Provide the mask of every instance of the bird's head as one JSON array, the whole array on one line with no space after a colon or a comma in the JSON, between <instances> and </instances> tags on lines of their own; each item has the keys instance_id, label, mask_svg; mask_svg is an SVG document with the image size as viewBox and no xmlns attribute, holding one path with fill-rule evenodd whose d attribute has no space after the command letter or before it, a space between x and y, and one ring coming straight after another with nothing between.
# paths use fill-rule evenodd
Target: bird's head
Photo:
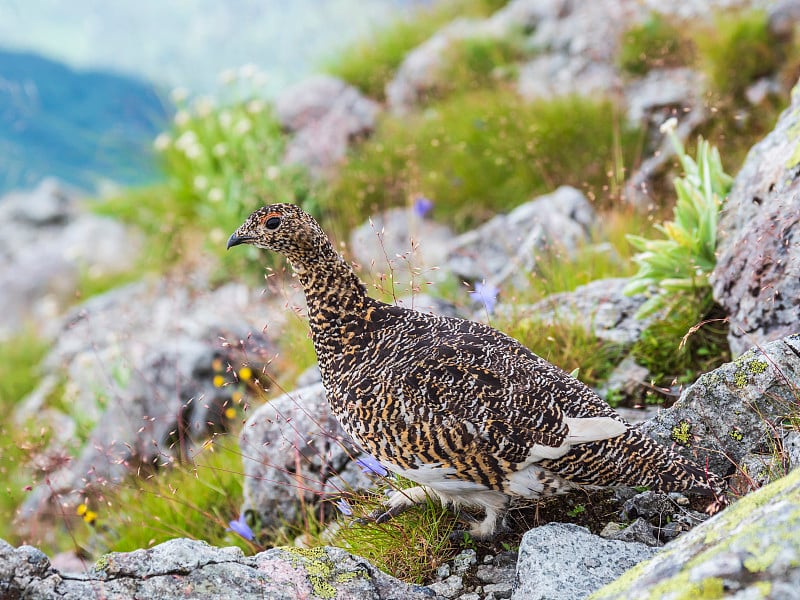
<instances>
[{"instance_id":1,"label":"bird's head","mask_svg":"<svg viewBox=\"0 0 800 600\"><path fill-rule=\"evenodd\" d=\"M227 248L242 244L249 244L285 255L293 262L305 262L324 250L329 244L326 236L320 227L311 216L296 205L283 203L265 206L253 212L237 230L228 239Z\"/></svg>"}]
</instances>

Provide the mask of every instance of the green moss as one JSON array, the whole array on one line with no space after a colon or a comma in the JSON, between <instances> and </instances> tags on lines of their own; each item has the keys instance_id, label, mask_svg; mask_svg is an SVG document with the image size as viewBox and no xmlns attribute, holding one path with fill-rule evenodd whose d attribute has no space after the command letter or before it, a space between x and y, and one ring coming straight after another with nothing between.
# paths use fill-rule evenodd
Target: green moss
<instances>
[{"instance_id":1,"label":"green moss","mask_svg":"<svg viewBox=\"0 0 800 600\"><path fill-rule=\"evenodd\" d=\"M280 548L285 552L297 558L297 563L301 563L306 573L314 594L319 598L328 599L334 598L336 594L336 588L329 582L335 570L335 568L325 549L320 547L312 548L298 548L289 546ZM357 575L353 573L351 579Z\"/></svg>"},{"instance_id":2,"label":"green moss","mask_svg":"<svg viewBox=\"0 0 800 600\"><path fill-rule=\"evenodd\" d=\"M743 435L741 431L735 428L732 428L728 433L729 437L734 440L739 442L743 440Z\"/></svg>"},{"instance_id":3,"label":"green moss","mask_svg":"<svg viewBox=\"0 0 800 600\"><path fill-rule=\"evenodd\" d=\"M677 578L673 578L652 587L650 598L658 598L668 592L674 592L671 596L674 600L710 600L725 597L725 591L723 579L715 577L708 577L698 582L690 581L687 573L683 572ZM673 594L677 591L677 595Z\"/></svg>"},{"instance_id":4,"label":"green moss","mask_svg":"<svg viewBox=\"0 0 800 600\"><path fill-rule=\"evenodd\" d=\"M794 121L794 124L787 130L787 140L794 143L794 149L791 155L787 160L785 164L785 169L788 170L792 169L800 163L800 110L794 108L788 118ZM798 86L796 85L792 92L793 98L798 92Z\"/></svg>"},{"instance_id":5,"label":"green moss","mask_svg":"<svg viewBox=\"0 0 800 600\"><path fill-rule=\"evenodd\" d=\"M667 595L671 598L719 598L720 591L714 578L691 583L688 578L691 571L720 555L743 552L750 556L743 563L750 573L757 574L768 570L785 550L791 549L796 555L800 555L800 540L795 533L800 523L800 493L797 486L800 481L800 472L796 471L756 492L740 499L715 518L714 523L703 524L700 529L687 533L683 541L698 551L677 574L649 588L642 598L661 598ZM637 566L619 579L596 593L593 598L628 598L632 586L637 582L644 583L643 578L652 577L652 568L662 560L674 560L677 553L681 552L681 541L674 546L665 548L661 555ZM764 535L753 515L765 506L779 520L768 536ZM751 577L749 585L764 595L771 590L769 583L753 581Z\"/></svg>"},{"instance_id":6,"label":"green moss","mask_svg":"<svg viewBox=\"0 0 800 600\"><path fill-rule=\"evenodd\" d=\"M515 94L499 90L484 90L476 93L453 96L421 113L403 117L386 116L380 123L374 136L353 151L323 203L324 208L343 217L345 225L358 225L377 210L403 205L421 194L435 201L434 215L462 229L486 220L498 211L506 211L561 184L570 184L586 190L600 202L615 194L623 168L632 164L640 146L641 132L624 125L611 101L576 97L525 104Z\"/></svg>"},{"instance_id":7,"label":"green moss","mask_svg":"<svg viewBox=\"0 0 800 600\"><path fill-rule=\"evenodd\" d=\"M109 553L103 555L98 558L94 565L94 569L99 572L105 570L112 564L113 560L113 555Z\"/></svg>"},{"instance_id":8,"label":"green moss","mask_svg":"<svg viewBox=\"0 0 800 600\"><path fill-rule=\"evenodd\" d=\"M691 432L692 427L688 421L683 420L673 427L670 436L671 440L684 446L690 446L694 435Z\"/></svg>"},{"instance_id":9,"label":"green moss","mask_svg":"<svg viewBox=\"0 0 800 600\"><path fill-rule=\"evenodd\" d=\"M760 593L762 598L769 598L772 590L772 583L768 581L761 581L753 584L753 587Z\"/></svg>"},{"instance_id":10,"label":"green moss","mask_svg":"<svg viewBox=\"0 0 800 600\"><path fill-rule=\"evenodd\" d=\"M765 548L761 553L752 555L743 561L744 567L749 571L753 573L763 572L770 566L772 565L780 552L779 548L773 546Z\"/></svg>"},{"instance_id":11,"label":"green moss","mask_svg":"<svg viewBox=\"0 0 800 600\"><path fill-rule=\"evenodd\" d=\"M735 386L741 389L750 383L754 375L762 374L767 371L769 365L766 361L756 358L756 354L751 350L734 360L734 364L736 368L733 375L733 381Z\"/></svg>"},{"instance_id":12,"label":"green moss","mask_svg":"<svg viewBox=\"0 0 800 600\"><path fill-rule=\"evenodd\" d=\"M370 579L369 573L363 572L364 573L359 572L359 573L351 571L352 572L348 572L337 574L336 579L337 583L346 583L351 581L361 576Z\"/></svg>"}]
</instances>

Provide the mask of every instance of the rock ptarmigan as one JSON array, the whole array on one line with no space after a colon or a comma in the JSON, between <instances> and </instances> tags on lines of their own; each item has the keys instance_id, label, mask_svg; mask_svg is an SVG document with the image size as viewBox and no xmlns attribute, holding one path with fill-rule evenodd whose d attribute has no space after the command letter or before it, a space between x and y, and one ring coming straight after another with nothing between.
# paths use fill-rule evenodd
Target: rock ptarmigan
<instances>
[{"instance_id":1,"label":"rock ptarmigan","mask_svg":"<svg viewBox=\"0 0 800 600\"><path fill-rule=\"evenodd\" d=\"M716 497L722 503L723 480L631 427L588 387L511 338L485 324L456 318L435 316L373 300L349 264L337 253L316 220L293 204L274 204L255 211L228 240L227 248L246 243L285 255L297 273L306 295L312 337L330 407L348 434L387 469L416 483L417 487L393 493L380 520L384 520L431 495L450 505L481 508L486 516L469 530L475 538L491 538L511 496L531 498L561 493L576 487L643 485L657 491L693 492Z\"/></svg>"}]
</instances>

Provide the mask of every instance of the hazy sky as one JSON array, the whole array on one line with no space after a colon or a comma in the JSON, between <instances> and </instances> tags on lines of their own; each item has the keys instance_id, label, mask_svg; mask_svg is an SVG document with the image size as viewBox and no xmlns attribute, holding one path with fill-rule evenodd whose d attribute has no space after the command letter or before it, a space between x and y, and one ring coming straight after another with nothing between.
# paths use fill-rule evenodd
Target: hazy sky
<instances>
[{"instance_id":1,"label":"hazy sky","mask_svg":"<svg viewBox=\"0 0 800 600\"><path fill-rule=\"evenodd\" d=\"M223 69L254 63L269 74L274 89L298 79L348 41L365 34L382 22L420 0L37 0L3 0L0 4L0 45L8 49L34 51L79 68L102 68L146 78L167 86L186 86L196 93L213 90Z\"/></svg>"}]
</instances>

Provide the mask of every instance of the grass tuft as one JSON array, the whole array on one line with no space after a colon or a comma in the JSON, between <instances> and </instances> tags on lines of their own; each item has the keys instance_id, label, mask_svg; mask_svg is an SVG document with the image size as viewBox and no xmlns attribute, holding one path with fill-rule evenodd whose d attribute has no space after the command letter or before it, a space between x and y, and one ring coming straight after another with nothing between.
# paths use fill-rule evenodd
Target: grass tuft
<instances>
[{"instance_id":1,"label":"grass tuft","mask_svg":"<svg viewBox=\"0 0 800 600\"><path fill-rule=\"evenodd\" d=\"M617 64L621 71L633 76L642 76L654 68L665 68L683 66L691 64L694 58L694 50L692 42L682 31L679 25L663 15L652 13L643 23L633 26L623 35L617 59Z\"/></svg>"},{"instance_id":2,"label":"grass tuft","mask_svg":"<svg viewBox=\"0 0 800 600\"><path fill-rule=\"evenodd\" d=\"M767 14L762 10L752 10L730 14L718 14L714 20L712 28L698 28L694 36L701 65L708 75L712 85L718 94L731 97L737 101L741 101L748 86L761 77L770 75L777 71L785 56L785 50L781 42L770 33Z\"/></svg>"},{"instance_id":3,"label":"grass tuft","mask_svg":"<svg viewBox=\"0 0 800 600\"><path fill-rule=\"evenodd\" d=\"M342 522L334 538L336 544L359 556L366 558L383 570L404 581L422 583L430 581L436 569L456 555L458 548L450 540L450 534L454 531L456 519L452 512L442 506L437 500L429 498L424 504L412 508L382 524L352 520ZM382 506L386 494L380 493L351 494L347 499L355 517L366 517ZM406 480L392 483L400 490L415 485Z\"/></svg>"},{"instance_id":4,"label":"grass tuft","mask_svg":"<svg viewBox=\"0 0 800 600\"><path fill-rule=\"evenodd\" d=\"M417 10L410 17L397 20L369 36L339 52L335 57L322 66L322 70L340 78L354 86L366 95L379 100L385 100L385 88L408 53L432 36L442 27L457 17L485 17L504 5L506 1L490 0L450 0Z\"/></svg>"},{"instance_id":5,"label":"grass tuft","mask_svg":"<svg viewBox=\"0 0 800 600\"><path fill-rule=\"evenodd\" d=\"M108 551L130 551L151 546L178 537L204 540L215 546L238 546L248 554L260 548L256 544L248 541L228 530L228 523L238 517L242 498L241 456L234 437L217 436L203 446L193 459L185 463L173 463L159 471L146 474L141 472L93 497L88 504L97 516L95 525L86 525L76 516L76 527L90 528L89 543Z\"/></svg>"},{"instance_id":6,"label":"grass tuft","mask_svg":"<svg viewBox=\"0 0 800 600\"><path fill-rule=\"evenodd\" d=\"M549 191L562 184L571 184L585 190L600 201L614 197L623 170L635 162L641 141L640 131L622 124L613 102L575 97L526 104L513 95L501 90L486 90L476 93L455 96L431 107L423 113L403 118L387 116L380 124L375 136L354 150L323 203L345 223L354 226L364 221L368 215L392 206L404 205L410 199L421 195L435 201L437 217L450 222L460 229L482 222L498 211L507 211L536 195Z\"/></svg>"}]
</instances>

